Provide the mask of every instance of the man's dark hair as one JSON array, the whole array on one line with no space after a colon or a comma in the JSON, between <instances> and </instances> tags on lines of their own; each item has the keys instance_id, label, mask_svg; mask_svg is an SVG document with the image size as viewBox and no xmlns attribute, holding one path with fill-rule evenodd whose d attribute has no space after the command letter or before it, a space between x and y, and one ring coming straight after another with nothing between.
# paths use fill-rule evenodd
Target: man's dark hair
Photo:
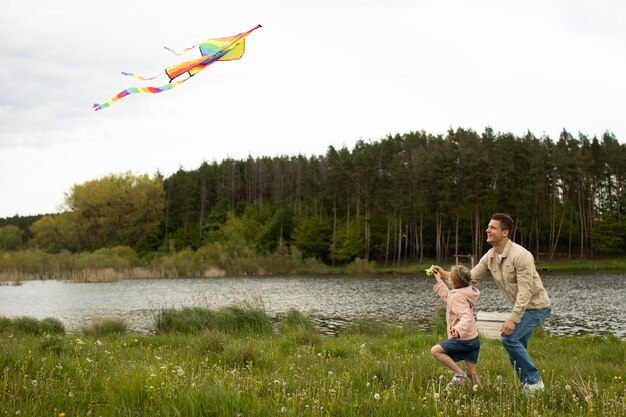
<instances>
[{"instance_id":1,"label":"man's dark hair","mask_svg":"<svg viewBox=\"0 0 626 417\"><path fill-rule=\"evenodd\" d=\"M495 220L500 222L501 229L504 230L508 230L510 235L511 231L512 233L513 224L513 220L509 215L502 213L496 213L491 216L491 220Z\"/></svg>"}]
</instances>

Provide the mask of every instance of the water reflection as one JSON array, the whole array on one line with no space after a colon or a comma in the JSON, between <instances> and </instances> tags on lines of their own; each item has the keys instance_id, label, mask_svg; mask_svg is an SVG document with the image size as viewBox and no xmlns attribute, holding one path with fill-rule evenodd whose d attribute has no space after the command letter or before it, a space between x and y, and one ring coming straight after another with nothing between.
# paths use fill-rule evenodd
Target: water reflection
<instances>
[{"instance_id":1,"label":"water reflection","mask_svg":"<svg viewBox=\"0 0 626 417\"><path fill-rule=\"evenodd\" d=\"M186 306L199 306L213 308L244 302L262 305L272 317L279 317L292 307L312 317L326 333L335 333L351 321L361 317L374 317L386 320L415 320L425 329L435 309L440 305L432 290L433 280L425 277L387 276L354 278L336 277L235 278L168 280L132 280L109 283L84 284L55 281L30 281L18 286L0 286L0 315L9 316L58 317L70 332L98 317L122 317L128 320L133 331L148 332L154 328L154 314L163 308L180 308ZM626 298L626 272L608 272L590 274L543 274L544 283L553 302L553 313L544 327L549 333L561 335L612 334L621 338L626 338L626 325L621 314ZM476 311L508 311L510 307L491 279L485 279L479 283L481 295Z\"/></svg>"}]
</instances>

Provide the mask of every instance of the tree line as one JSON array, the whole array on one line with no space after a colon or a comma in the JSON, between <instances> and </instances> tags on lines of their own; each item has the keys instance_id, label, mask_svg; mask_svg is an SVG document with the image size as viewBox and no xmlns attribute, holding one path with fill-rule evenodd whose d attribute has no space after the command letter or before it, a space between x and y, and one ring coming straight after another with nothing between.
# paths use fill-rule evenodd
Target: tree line
<instances>
[{"instance_id":1,"label":"tree line","mask_svg":"<svg viewBox=\"0 0 626 417\"><path fill-rule=\"evenodd\" d=\"M78 252L123 245L131 247L143 256L227 244L240 250L269 255L293 247L304 257L335 265L349 263L359 258L390 266L430 258L443 261L459 254L479 257L485 250L485 228L492 212L508 212L515 220L513 239L530 249L539 258L588 258L626 253L626 197L624 191L626 148L609 131L599 138L562 131L557 140L527 132L524 136L495 132L489 127L481 133L461 128L436 136L423 131L392 135L377 141L358 141L352 149L329 147L325 155L264 157L206 162L193 171L180 169L169 177L125 174L113 175L74 186L66 196L66 211L58 214L0 219L0 250L30 247L51 252L65 251Z\"/></svg>"}]
</instances>

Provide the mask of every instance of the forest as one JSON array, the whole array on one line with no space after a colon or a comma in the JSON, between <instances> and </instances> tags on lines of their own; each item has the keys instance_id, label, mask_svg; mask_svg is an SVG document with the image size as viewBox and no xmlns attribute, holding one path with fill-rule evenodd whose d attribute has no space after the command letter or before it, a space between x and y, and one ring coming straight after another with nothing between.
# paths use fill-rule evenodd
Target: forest
<instances>
[{"instance_id":1,"label":"forest","mask_svg":"<svg viewBox=\"0 0 626 417\"><path fill-rule=\"evenodd\" d=\"M275 156L207 162L192 170L180 169L171 176L123 173L78 184L66 193L65 210L61 213L0 219L0 251L35 250L47 253L81 253L117 247L129 247L141 257L202 250L210 256L218 256L229 246L231 251L266 255L285 251L329 265L343 265L358 259L373 261L380 265L394 265L426 259L449 260L455 255L480 257L487 249L485 229L492 212L506 212L516 220L512 239L528 248L538 258L590 259L599 256L626 254L626 197L625 192L626 146L608 131L601 137L574 136L564 129L556 140L528 132L523 137L486 128L482 133L460 128L450 130L444 135L433 135L423 131L392 135L379 140L358 141L352 149L329 147L323 156Z\"/></svg>"}]
</instances>

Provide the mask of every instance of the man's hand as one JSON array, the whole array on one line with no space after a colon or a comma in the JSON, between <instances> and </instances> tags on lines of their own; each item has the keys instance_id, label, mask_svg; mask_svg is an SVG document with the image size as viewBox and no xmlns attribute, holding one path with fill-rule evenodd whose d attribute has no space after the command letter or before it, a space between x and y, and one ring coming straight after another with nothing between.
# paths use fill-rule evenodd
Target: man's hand
<instances>
[{"instance_id":1,"label":"man's hand","mask_svg":"<svg viewBox=\"0 0 626 417\"><path fill-rule=\"evenodd\" d=\"M508 336L512 335L515 329L516 325L512 320L508 319L506 319L501 329L501 335L504 336Z\"/></svg>"}]
</instances>

